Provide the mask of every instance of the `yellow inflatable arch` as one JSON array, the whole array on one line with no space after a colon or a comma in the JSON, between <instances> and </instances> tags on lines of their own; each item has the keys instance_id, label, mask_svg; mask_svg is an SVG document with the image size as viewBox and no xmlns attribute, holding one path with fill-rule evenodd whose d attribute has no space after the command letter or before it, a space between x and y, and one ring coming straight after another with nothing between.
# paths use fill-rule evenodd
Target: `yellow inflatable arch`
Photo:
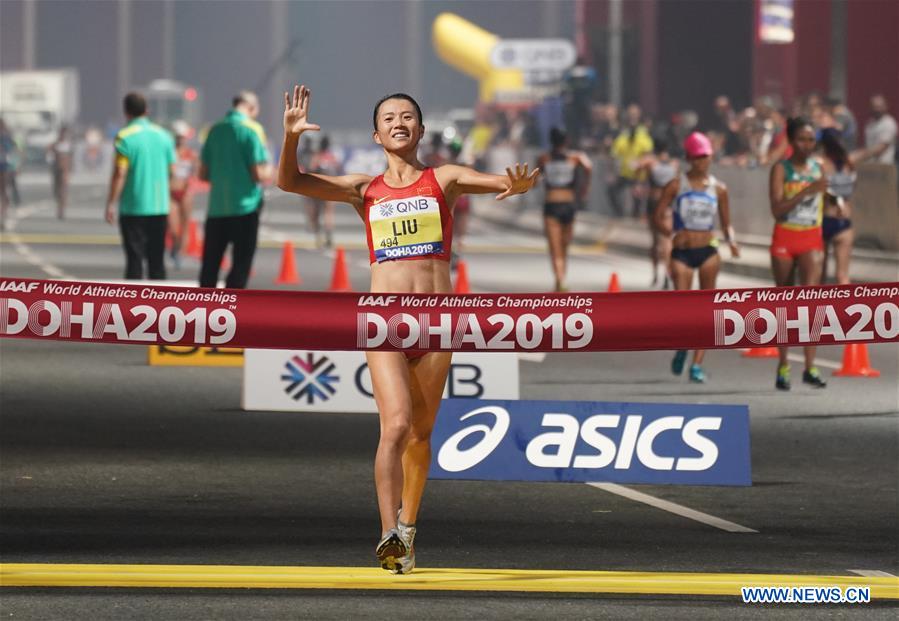
<instances>
[{"instance_id":1,"label":"yellow inflatable arch","mask_svg":"<svg viewBox=\"0 0 899 621\"><path fill-rule=\"evenodd\" d=\"M521 91L524 86L524 77L520 69L494 69L490 62L490 54L494 47L500 40L498 36L452 13L442 13L435 19L432 29L432 39L435 50L440 58L449 65L479 81L479 101L484 102L493 102L497 91Z\"/></svg>"}]
</instances>

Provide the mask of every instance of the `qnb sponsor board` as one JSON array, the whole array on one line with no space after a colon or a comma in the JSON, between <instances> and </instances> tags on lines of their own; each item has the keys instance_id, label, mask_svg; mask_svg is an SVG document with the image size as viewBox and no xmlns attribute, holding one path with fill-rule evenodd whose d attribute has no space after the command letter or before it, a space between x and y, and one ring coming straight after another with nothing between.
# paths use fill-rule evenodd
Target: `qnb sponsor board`
<instances>
[{"instance_id":1,"label":"qnb sponsor board","mask_svg":"<svg viewBox=\"0 0 899 621\"><path fill-rule=\"evenodd\" d=\"M603 402L483 400L477 402L455 399L442 402L432 438L431 478L448 479L521 481L598 482L707 485L751 485L749 420L748 407L735 405L646 404Z\"/></svg>"},{"instance_id":2,"label":"qnb sponsor board","mask_svg":"<svg viewBox=\"0 0 899 621\"><path fill-rule=\"evenodd\" d=\"M577 55L575 47L571 42L565 39L505 39L497 42L492 49L490 55L490 62L495 69L508 69L537 70L563 72L575 64Z\"/></svg>"},{"instance_id":3,"label":"qnb sponsor board","mask_svg":"<svg viewBox=\"0 0 899 621\"><path fill-rule=\"evenodd\" d=\"M477 294L370 294L209 289L137 284L114 285L0 278L0 337L169 345L314 350L318 351L405 350L473 352L532 351L612 351L745 347L769 344L788 345L894 342L899 340L899 283L731 290L615 293Z\"/></svg>"},{"instance_id":4,"label":"qnb sponsor board","mask_svg":"<svg viewBox=\"0 0 899 621\"><path fill-rule=\"evenodd\" d=\"M148 364L152 366L217 366L238 367L243 365L243 350L239 348L182 346L151 345L148 349Z\"/></svg>"},{"instance_id":5,"label":"qnb sponsor board","mask_svg":"<svg viewBox=\"0 0 899 621\"><path fill-rule=\"evenodd\" d=\"M242 402L244 410L333 412L377 412L372 390L371 379L364 352L333 352L298 350L272 350L248 349L244 352L243 394ZM517 355L513 353L454 353L443 396L469 402L473 399L517 399L519 395L519 373Z\"/></svg>"}]
</instances>

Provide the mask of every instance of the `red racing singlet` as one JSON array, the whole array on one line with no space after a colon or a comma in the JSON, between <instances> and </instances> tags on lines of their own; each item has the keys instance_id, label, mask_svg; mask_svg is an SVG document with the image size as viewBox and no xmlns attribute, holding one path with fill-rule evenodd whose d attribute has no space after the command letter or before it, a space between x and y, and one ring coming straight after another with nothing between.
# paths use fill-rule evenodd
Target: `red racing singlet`
<instances>
[{"instance_id":1,"label":"red racing singlet","mask_svg":"<svg viewBox=\"0 0 899 621\"><path fill-rule=\"evenodd\" d=\"M453 218L432 168L425 168L419 180L402 188L394 188L387 185L381 175L372 180L364 195L363 211L371 263L393 260L418 259L429 259L450 260L452 242Z\"/></svg>"}]
</instances>

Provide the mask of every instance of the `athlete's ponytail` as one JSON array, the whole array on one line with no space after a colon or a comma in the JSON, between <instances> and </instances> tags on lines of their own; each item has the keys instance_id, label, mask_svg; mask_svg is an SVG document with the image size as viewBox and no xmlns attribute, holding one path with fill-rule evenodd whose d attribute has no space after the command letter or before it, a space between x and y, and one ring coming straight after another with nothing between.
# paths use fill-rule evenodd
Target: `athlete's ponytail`
<instances>
[{"instance_id":1,"label":"athlete's ponytail","mask_svg":"<svg viewBox=\"0 0 899 621\"><path fill-rule=\"evenodd\" d=\"M821 133L820 142L826 156L836 165L837 169L842 169L849 159L847 150L842 141L839 131L834 128L825 128Z\"/></svg>"}]
</instances>

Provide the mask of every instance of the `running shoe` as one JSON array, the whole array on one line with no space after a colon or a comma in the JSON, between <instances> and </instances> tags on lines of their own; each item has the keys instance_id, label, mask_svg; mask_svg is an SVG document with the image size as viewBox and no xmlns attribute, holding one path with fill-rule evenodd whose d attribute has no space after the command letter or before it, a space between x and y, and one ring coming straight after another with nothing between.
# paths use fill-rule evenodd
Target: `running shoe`
<instances>
[{"instance_id":1,"label":"running shoe","mask_svg":"<svg viewBox=\"0 0 899 621\"><path fill-rule=\"evenodd\" d=\"M417 529L415 525L406 524L400 521L400 517L401 509L397 513L397 532L405 545L408 553L398 559L398 566L390 572L397 574L409 574L414 570L415 564L415 560L414 541Z\"/></svg>"},{"instance_id":2,"label":"running shoe","mask_svg":"<svg viewBox=\"0 0 899 621\"><path fill-rule=\"evenodd\" d=\"M803 383L808 384L815 388L825 388L827 385L826 381L822 379L820 372L817 367L812 367L809 369L804 371L802 379Z\"/></svg>"},{"instance_id":3,"label":"running shoe","mask_svg":"<svg viewBox=\"0 0 899 621\"><path fill-rule=\"evenodd\" d=\"M791 389L790 374L790 368L787 364L779 367L777 372L776 385L776 389L787 391Z\"/></svg>"},{"instance_id":4,"label":"running shoe","mask_svg":"<svg viewBox=\"0 0 899 621\"><path fill-rule=\"evenodd\" d=\"M701 366L697 364L692 364L689 370L689 378L691 382L696 383L705 383L706 379L706 376Z\"/></svg>"},{"instance_id":5,"label":"running shoe","mask_svg":"<svg viewBox=\"0 0 899 621\"><path fill-rule=\"evenodd\" d=\"M683 371L687 355L687 350L678 350L675 354L673 359L671 363L671 370L674 375L680 375Z\"/></svg>"},{"instance_id":6,"label":"running shoe","mask_svg":"<svg viewBox=\"0 0 899 621\"><path fill-rule=\"evenodd\" d=\"M376 548L376 554L383 569L393 572L400 567L399 560L407 554L407 547L396 529L390 529L385 536L381 539Z\"/></svg>"}]
</instances>

